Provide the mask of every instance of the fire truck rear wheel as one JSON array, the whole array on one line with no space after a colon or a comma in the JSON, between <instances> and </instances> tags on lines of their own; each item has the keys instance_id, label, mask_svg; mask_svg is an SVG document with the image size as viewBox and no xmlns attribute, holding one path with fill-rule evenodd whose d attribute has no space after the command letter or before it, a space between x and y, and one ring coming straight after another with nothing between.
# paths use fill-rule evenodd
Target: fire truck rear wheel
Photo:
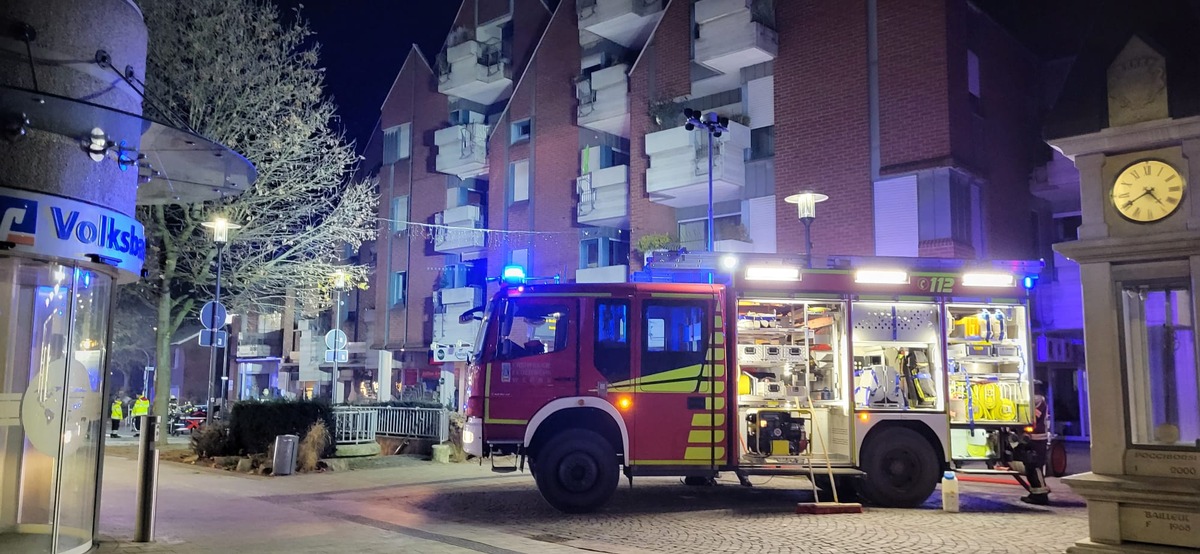
<instances>
[{"instance_id":1,"label":"fire truck rear wheel","mask_svg":"<svg viewBox=\"0 0 1200 554\"><path fill-rule=\"evenodd\" d=\"M936 453L928 441L917 432L902 426L879 430L870 437L864 446L861 457L861 467L866 473L859 483L860 491L865 499L872 503L888 507L915 507L921 505L933 493L940 477L940 464Z\"/></svg>"},{"instance_id":2,"label":"fire truck rear wheel","mask_svg":"<svg viewBox=\"0 0 1200 554\"><path fill-rule=\"evenodd\" d=\"M537 456L535 480L542 495L554 508L567 513L585 513L602 506L611 496L619 484L619 467L614 449L605 438L589 430L567 430L551 439Z\"/></svg>"}]
</instances>

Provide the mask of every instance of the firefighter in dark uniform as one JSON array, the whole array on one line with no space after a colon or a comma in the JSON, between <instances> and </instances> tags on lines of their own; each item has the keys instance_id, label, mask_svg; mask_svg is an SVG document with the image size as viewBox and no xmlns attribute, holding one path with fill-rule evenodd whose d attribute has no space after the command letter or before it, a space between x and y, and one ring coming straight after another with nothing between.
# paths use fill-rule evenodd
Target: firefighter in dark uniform
<instances>
[{"instance_id":1,"label":"firefighter in dark uniform","mask_svg":"<svg viewBox=\"0 0 1200 554\"><path fill-rule=\"evenodd\" d=\"M1023 502L1039 505L1048 505L1050 490L1047 486L1044 470L1048 455L1048 409L1045 397L1040 394L1035 394L1033 402L1033 431L1029 436L1030 440L1027 446L1024 463L1026 477L1030 486L1029 495L1021 498Z\"/></svg>"}]
</instances>

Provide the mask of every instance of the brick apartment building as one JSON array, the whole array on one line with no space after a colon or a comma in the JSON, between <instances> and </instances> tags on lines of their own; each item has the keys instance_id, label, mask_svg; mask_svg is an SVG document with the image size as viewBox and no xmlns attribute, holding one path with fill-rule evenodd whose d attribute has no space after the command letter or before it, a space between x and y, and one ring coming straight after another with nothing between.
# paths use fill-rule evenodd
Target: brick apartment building
<instances>
[{"instance_id":1,"label":"brick apartment building","mask_svg":"<svg viewBox=\"0 0 1200 554\"><path fill-rule=\"evenodd\" d=\"M384 397L406 387L431 388L454 380L448 370L475 340L476 323L460 324L457 315L483 301L489 278L509 263L521 264L533 275L583 282L626 281L641 265L638 240L663 234L691 250L703 250L707 239L708 137L682 128L684 106L730 117L730 130L714 143L714 245L719 252L803 253L803 228L786 196L806 189L828 194L812 230L815 254L1029 259L1053 256L1049 246L1071 209L1070 201L1033 195L1050 178L1073 178L1040 139L1040 121L1068 64L1045 64L968 0L771 1L753 0L464 0L442 50L430 56L413 47L389 92L364 165L379 179L381 224L378 242L358 253L375 266L370 296L353 310L377 364Z\"/></svg>"}]
</instances>

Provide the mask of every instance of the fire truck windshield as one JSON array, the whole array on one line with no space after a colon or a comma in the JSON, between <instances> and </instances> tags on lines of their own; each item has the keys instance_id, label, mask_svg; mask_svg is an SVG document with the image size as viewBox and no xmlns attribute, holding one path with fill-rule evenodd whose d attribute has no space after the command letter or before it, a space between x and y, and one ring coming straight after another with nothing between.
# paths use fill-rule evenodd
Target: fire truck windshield
<instances>
[{"instance_id":1,"label":"fire truck windshield","mask_svg":"<svg viewBox=\"0 0 1200 554\"><path fill-rule=\"evenodd\" d=\"M476 338L472 347L471 360L478 360L482 351L486 337L487 330L496 300L490 300L482 307L476 309L483 309L483 315L481 319Z\"/></svg>"}]
</instances>

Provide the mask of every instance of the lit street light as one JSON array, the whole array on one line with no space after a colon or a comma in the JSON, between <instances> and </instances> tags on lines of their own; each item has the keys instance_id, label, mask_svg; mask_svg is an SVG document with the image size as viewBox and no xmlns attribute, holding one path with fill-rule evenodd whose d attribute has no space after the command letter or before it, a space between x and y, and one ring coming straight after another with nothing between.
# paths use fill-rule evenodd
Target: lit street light
<instances>
[{"instance_id":1,"label":"lit street light","mask_svg":"<svg viewBox=\"0 0 1200 554\"><path fill-rule=\"evenodd\" d=\"M221 295L221 281L223 260L222 255L224 247L228 241L228 231L239 229L241 225L228 222L225 218L218 217L210 222L203 222L202 226L213 231L213 240L217 248L216 282L214 298L214 303L219 306ZM214 411L214 382L216 378L217 361L216 348L217 341L213 339L210 343L210 364L208 380L208 399L206 413L206 425L211 424ZM213 333L214 339L219 328L217 322L219 309L212 309L208 327ZM221 321L221 328L226 322Z\"/></svg>"},{"instance_id":2,"label":"lit street light","mask_svg":"<svg viewBox=\"0 0 1200 554\"><path fill-rule=\"evenodd\" d=\"M785 202L797 205L799 218L804 225L805 231L805 242L806 264L806 268L812 268L812 244L810 227L816 216L816 204L827 200L829 196L809 190L805 190L785 198Z\"/></svg>"}]
</instances>

